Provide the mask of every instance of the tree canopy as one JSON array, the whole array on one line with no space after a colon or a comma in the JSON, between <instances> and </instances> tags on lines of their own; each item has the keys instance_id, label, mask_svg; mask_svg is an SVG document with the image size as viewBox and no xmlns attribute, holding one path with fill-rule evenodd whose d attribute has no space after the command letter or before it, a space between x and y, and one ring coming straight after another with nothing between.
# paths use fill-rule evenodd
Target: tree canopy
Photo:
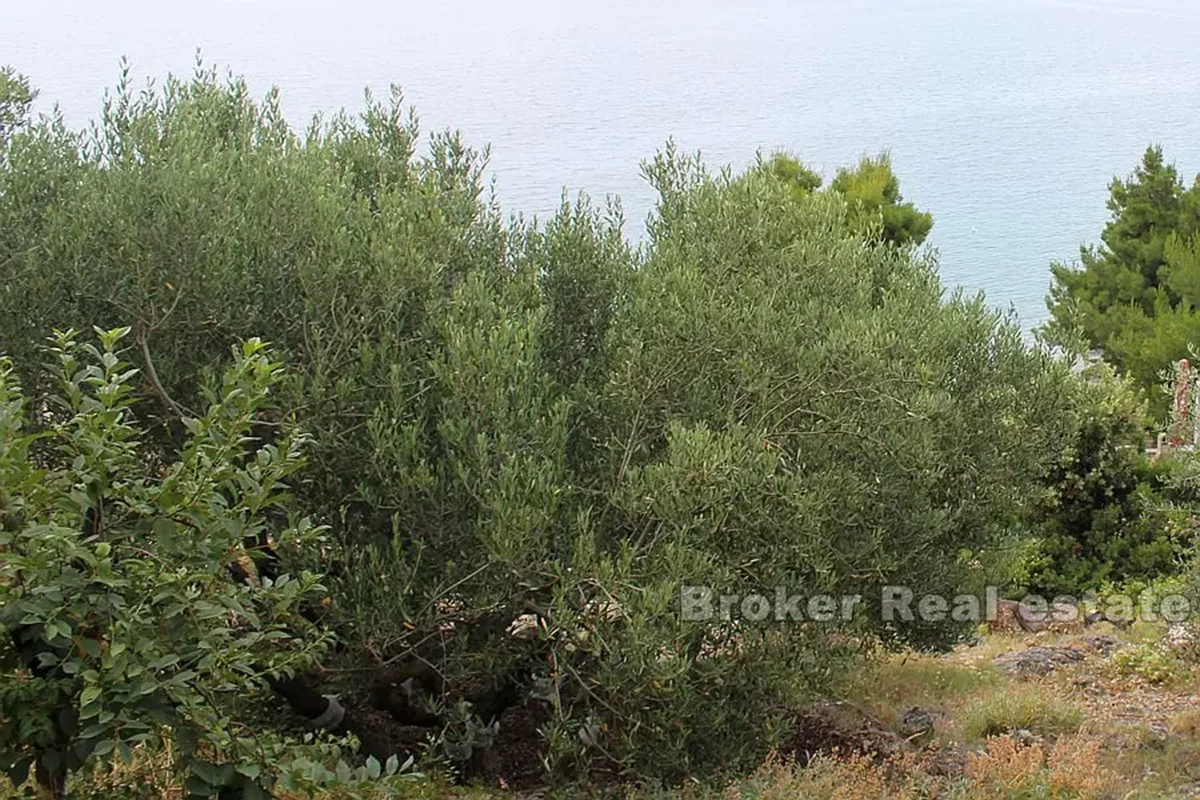
<instances>
[{"instance_id":1,"label":"tree canopy","mask_svg":"<svg viewBox=\"0 0 1200 800\"><path fill-rule=\"evenodd\" d=\"M855 167L840 167L828 190L837 193L847 204L849 222L865 233L896 245L922 244L933 226L932 214L920 211L912 202L905 202L899 188L899 181L892 168L890 154L882 153L875 157L863 156ZM791 187L795 196L800 197L819 189L823 181L822 177L791 156L783 153L775 153L762 166Z\"/></svg>"},{"instance_id":2,"label":"tree canopy","mask_svg":"<svg viewBox=\"0 0 1200 800\"><path fill-rule=\"evenodd\" d=\"M141 94L122 83L91 134L42 119L6 139L0 175L0 339L34 409L54 393L36 364L53 329L128 328L129 402L149 448L168 464L191 453L202 409L221 394L229 348L262 336L288 367L271 378L271 410L247 435L274 444L295 424L311 436L284 515L264 519L272 540L286 540L290 520L309 517L329 534L279 554L297 573L320 566L328 593L318 631L336 635L341 669L310 675L399 722L413 751L431 737L459 765L511 734L514 713L545 736L537 766L565 776L594 770L671 779L755 763L768 748L787 745L798 707L831 685L859 639L946 647L964 632L962 623L888 621L870 609L886 583L955 595L986 583L981 564L997 553L1036 497L1049 459L1069 436L1067 368L979 297L943 292L934 255L917 248L931 222L902 199L888 158L866 159L822 190L813 173L778 159L735 177L668 148L643 167L660 198L639 250L622 237L620 207L568 201L544 224L506 219L484 190L485 158L452 133L434 133L427 148L399 93L296 133L283 119L275 93L255 103L243 82L204 71ZM686 584L746 595L790 587L806 593L863 594L864 611L842 621L755 625L734 619L684 620L679 601ZM173 516L180 498L143 487L147 518ZM51 484L47 506L66 502L67 487ZM266 469L248 453L244 469Z\"/></svg>"},{"instance_id":3,"label":"tree canopy","mask_svg":"<svg viewBox=\"0 0 1200 800\"><path fill-rule=\"evenodd\" d=\"M1161 372L1171 363L1189 355L1189 346L1200 340L1200 178L1186 187L1175 167L1167 162L1160 147L1149 147L1135 171L1127 179L1113 178L1107 207L1112 214L1101 235L1101 245L1081 247L1079 264L1055 264L1052 268L1053 283L1047 302L1053 318L1047 330L1053 340L1067 345L1079 337L1146 388L1156 387Z\"/></svg>"}]
</instances>

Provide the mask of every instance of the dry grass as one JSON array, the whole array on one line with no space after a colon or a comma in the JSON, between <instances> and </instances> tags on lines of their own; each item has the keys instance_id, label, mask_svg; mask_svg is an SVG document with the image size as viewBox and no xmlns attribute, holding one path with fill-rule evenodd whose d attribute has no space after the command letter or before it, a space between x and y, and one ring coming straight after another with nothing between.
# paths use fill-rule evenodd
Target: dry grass
<instances>
[{"instance_id":1,"label":"dry grass","mask_svg":"<svg viewBox=\"0 0 1200 800\"><path fill-rule=\"evenodd\" d=\"M817 756L804 768L799 768L793 761L773 755L751 776L728 787L722 795L722 800L791 800L795 798L818 800L860 800L888 798L892 800L916 800L920 795L906 772L893 761L880 761L861 754L848 754L840 758L836 754Z\"/></svg>"},{"instance_id":2,"label":"dry grass","mask_svg":"<svg viewBox=\"0 0 1200 800\"><path fill-rule=\"evenodd\" d=\"M1003 676L988 662L965 663L943 657L920 654L903 654L874 664L858 673L845 690L846 697L854 704L888 724L897 725L905 710L914 706L953 711L972 698L1004 685Z\"/></svg>"},{"instance_id":3,"label":"dry grass","mask_svg":"<svg viewBox=\"0 0 1200 800\"><path fill-rule=\"evenodd\" d=\"M1200 784L1200 702L1187 687L1195 669L1184 663L1170 679L1158 683L1154 660L1123 671L1098 654L1045 678L1009 678L991 668L994 656L1033 645L1064 644L1078 637L1045 633L1029 636L988 636L978 645L941 657L911 655L888 658L857 676L847 688L848 699L899 731L904 710L917 706L939 713L938 734L926 749L912 748L885 758L850 753L819 755L806 769L776 756L750 777L735 781L722 792L685 792L683 797L721 797L725 800L791 798L819 800L935 800L1163 800L1194 796L1190 788ZM1156 644L1155 632L1144 626L1118 637L1147 649Z\"/></svg>"},{"instance_id":4,"label":"dry grass","mask_svg":"<svg viewBox=\"0 0 1200 800\"><path fill-rule=\"evenodd\" d=\"M1200 708L1188 708L1173 715L1168 722L1168 730L1171 735L1193 740L1200 741Z\"/></svg>"},{"instance_id":5,"label":"dry grass","mask_svg":"<svg viewBox=\"0 0 1200 800\"><path fill-rule=\"evenodd\" d=\"M774 755L751 777L727 787L721 800L881 800L920 800L927 797L942 800L1036 800L1098 800L1128 796L1121 775L1106 766L1100 743L1076 737L1061 738L1048 752L1040 745L1023 745L1008 736L989 739L984 750L968 755L965 769L961 775L932 774L927 754L911 754L878 760L861 754L817 757L805 769Z\"/></svg>"},{"instance_id":6,"label":"dry grass","mask_svg":"<svg viewBox=\"0 0 1200 800\"><path fill-rule=\"evenodd\" d=\"M70 797L82 800L107 800L111 798L127 798L131 800L176 800L185 796L182 787L182 777L175 771L173 754L168 746L156 749L140 746L133 748L133 759L129 765L118 759L72 776L68 789ZM34 791L31 780L24 788L25 794L0 777L0 800L8 800L27 796Z\"/></svg>"},{"instance_id":7,"label":"dry grass","mask_svg":"<svg viewBox=\"0 0 1200 800\"><path fill-rule=\"evenodd\" d=\"M1044 755L1040 746L1021 746L1014 740L1006 736L989 740L985 752L969 755L966 772L972 788L1002 797L1028 788L1039 778L1044 767Z\"/></svg>"},{"instance_id":8,"label":"dry grass","mask_svg":"<svg viewBox=\"0 0 1200 800\"><path fill-rule=\"evenodd\" d=\"M1137 798L1159 798L1185 796L1194 796L1195 792L1181 795L1180 787L1195 787L1200 781L1200 709L1191 706L1171 715L1164 721L1156 720L1153 727L1139 724L1116 725L1103 732L1112 749L1111 766L1120 772L1131 777L1138 790Z\"/></svg>"},{"instance_id":9,"label":"dry grass","mask_svg":"<svg viewBox=\"0 0 1200 800\"><path fill-rule=\"evenodd\" d=\"M964 696L984 687L1000 685L1003 677L988 663L961 663L946 658L922 654L905 654L892 657L862 670L848 687L848 695L853 700L868 700L872 702L915 704L944 702Z\"/></svg>"},{"instance_id":10,"label":"dry grass","mask_svg":"<svg viewBox=\"0 0 1200 800\"><path fill-rule=\"evenodd\" d=\"M1105 766L1099 742L1080 737L1061 738L1047 755L1040 744L1021 745L1009 736L989 738L985 752L969 756L967 773L970 783L966 791L966 797L1031 798L1035 797L1070 798L1077 800L1100 800L1116 793L1122 785L1121 775Z\"/></svg>"}]
</instances>

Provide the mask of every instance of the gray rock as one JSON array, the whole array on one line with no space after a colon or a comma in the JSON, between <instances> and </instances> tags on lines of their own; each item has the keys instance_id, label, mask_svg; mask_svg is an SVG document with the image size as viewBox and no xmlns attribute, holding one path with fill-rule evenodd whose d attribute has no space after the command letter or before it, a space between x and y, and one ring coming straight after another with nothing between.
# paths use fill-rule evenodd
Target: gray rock
<instances>
[{"instance_id":1,"label":"gray rock","mask_svg":"<svg viewBox=\"0 0 1200 800\"><path fill-rule=\"evenodd\" d=\"M937 719L943 715L939 712L915 706L906 711L900 721L900 733L908 741L924 740L930 738L934 731Z\"/></svg>"},{"instance_id":2,"label":"gray rock","mask_svg":"<svg viewBox=\"0 0 1200 800\"><path fill-rule=\"evenodd\" d=\"M1043 741L1043 737L1023 728L1014 731L1011 735L1013 740L1024 746L1040 745Z\"/></svg>"},{"instance_id":3,"label":"gray rock","mask_svg":"<svg viewBox=\"0 0 1200 800\"><path fill-rule=\"evenodd\" d=\"M1085 657L1084 652L1078 648L1051 646L1034 646L1024 650L1004 653L995 658L994 662L1003 674L1012 676L1033 675L1046 675L1059 668L1081 662Z\"/></svg>"},{"instance_id":4,"label":"gray rock","mask_svg":"<svg viewBox=\"0 0 1200 800\"><path fill-rule=\"evenodd\" d=\"M1079 637L1078 642L1103 655L1107 655L1118 646L1119 643L1116 637L1104 634L1096 634L1092 635L1086 635Z\"/></svg>"},{"instance_id":5,"label":"gray rock","mask_svg":"<svg viewBox=\"0 0 1200 800\"><path fill-rule=\"evenodd\" d=\"M1089 650L1101 655L1106 655L1118 646L1118 641L1112 635L1083 635L1068 645L1044 646L1033 646L1023 650L1004 653L992 660L1003 673L1011 676L1034 675L1045 675L1059 668L1079 663L1087 657Z\"/></svg>"}]
</instances>

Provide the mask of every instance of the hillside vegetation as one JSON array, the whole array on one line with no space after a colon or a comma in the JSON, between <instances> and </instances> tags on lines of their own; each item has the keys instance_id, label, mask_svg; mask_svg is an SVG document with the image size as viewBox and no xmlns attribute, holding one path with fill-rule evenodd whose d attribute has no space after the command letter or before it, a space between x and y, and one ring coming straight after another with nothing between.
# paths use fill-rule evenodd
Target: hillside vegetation
<instances>
[{"instance_id":1,"label":"hillside vegetation","mask_svg":"<svg viewBox=\"0 0 1200 800\"><path fill-rule=\"evenodd\" d=\"M828 187L786 156L763 159L743 173L715 172L670 145L643 166L660 198L638 249L622 238L620 206L575 198L543 222L505 218L485 183L486 157L450 132L424 136L398 93L293 130L273 93L256 102L243 82L200 67L194 77L138 92L123 79L89 132L28 116L29 87L8 72L9 102L0 112L0 546L0 759L18 784L29 773L50 793L113 754L153 753L193 796L260 797L270 792L414 790L423 773L518 785L680 781L755 769L770 752L798 752L804 711L840 686L879 648L947 649L972 633L970 621L887 620L878 605L885 585L954 597L993 585L1081 589L1108 578L1152 578L1183 551L1191 528L1133 527L1062 511L1078 473L1123 487L1105 502L1127 509L1141 462L1114 462L1145 425L1133 389L1116 378L1089 384L982 299L943 289L932 252L919 248L932 220L903 201L886 155L842 171ZM684 618L679 605L685 586L739 594L862 595L858 612L831 622Z\"/></svg>"}]
</instances>

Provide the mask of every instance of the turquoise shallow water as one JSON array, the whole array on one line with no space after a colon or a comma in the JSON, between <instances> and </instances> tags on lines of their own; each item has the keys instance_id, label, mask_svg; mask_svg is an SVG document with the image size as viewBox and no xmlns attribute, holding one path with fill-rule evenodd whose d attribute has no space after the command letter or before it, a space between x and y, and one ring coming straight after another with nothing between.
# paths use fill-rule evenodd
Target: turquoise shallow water
<instances>
[{"instance_id":1,"label":"turquoise shallow water","mask_svg":"<svg viewBox=\"0 0 1200 800\"><path fill-rule=\"evenodd\" d=\"M712 165L745 166L757 150L790 149L827 174L866 151L890 148L906 195L936 215L934 234L946 283L985 291L993 304L1015 307L1027 327L1043 320L1049 261L1075 258L1080 242L1096 240L1104 220L1107 180L1131 170L1147 143L1160 142L1190 181L1200 166L1200 7L1191 0L755 0L520 2L465 0L438 2L219 0L179 7L161 3L54 1L3 4L0 59L26 72L74 125L95 116L104 88L115 82L119 57L129 55L138 77L190 72L196 51L247 76L258 91L279 84L288 115L302 124L314 111L359 106L364 85L383 93L390 82L401 83L428 128L459 127L473 144L493 144L492 167L505 208L544 215L555 207L563 189L622 197L631 237L638 238L654 199L637 166L672 136L686 150L701 150Z\"/></svg>"}]
</instances>

